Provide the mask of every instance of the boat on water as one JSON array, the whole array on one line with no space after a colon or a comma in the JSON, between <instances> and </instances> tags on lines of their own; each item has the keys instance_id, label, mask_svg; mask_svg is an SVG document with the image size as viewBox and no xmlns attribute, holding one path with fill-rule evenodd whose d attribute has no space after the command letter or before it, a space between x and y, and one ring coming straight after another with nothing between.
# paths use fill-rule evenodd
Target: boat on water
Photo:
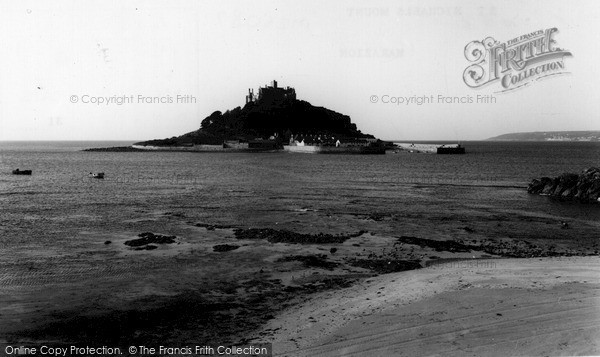
<instances>
[{"instance_id":1,"label":"boat on water","mask_svg":"<svg viewBox=\"0 0 600 357\"><path fill-rule=\"evenodd\" d=\"M17 175L32 175L32 170L24 170L16 169L12 171L12 174Z\"/></svg>"},{"instance_id":2,"label":"boat on water","mask_svg":"<svg viewBox=\"0 0 600 357\"><path fill-rule=\"evenodd\" d=\"M458 144L453 146L449 146L443 145L437 148L437 154L465 154L465 148L460 144Z\"/></svg>"},{"instance_id":3,"label":"boat on water","mask_svg":"<svg viewBox=\"0 0 600 357\"><path fill-rule=\"evenodd\" d=\"M95 173L90 172L89 175L90 177L100 179L104 179L104 174L103 172Z\"/></svg>"}]
</instances>

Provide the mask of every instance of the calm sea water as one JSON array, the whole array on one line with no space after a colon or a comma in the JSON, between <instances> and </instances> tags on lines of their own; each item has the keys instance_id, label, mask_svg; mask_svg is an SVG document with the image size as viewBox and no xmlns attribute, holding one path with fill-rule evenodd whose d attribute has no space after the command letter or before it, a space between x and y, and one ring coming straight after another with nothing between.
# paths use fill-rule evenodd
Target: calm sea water
<instances>
[{"instance_id":1,"label":"calm sea water","mask_svg":"<svg viewBox=\"0 0 600 357\"><path fill-rule=\"evenodd\" d=\"M1 142L0 147L0 245L5 248L59 241L67 245L82 231L120 232L132 228L127 222L160 212L175 211L192 220L243 226L269 225L286 223L288 227L301 230L324 230L334 228L326 218L332 215L347 221L348 229L360 226L367 214L378 213L395 217L386 230L399 229L404 218L435 234L441 230L434 218L452 214L483 222L496 215L514 216L550 215L559 219L582 219L593 225L600 217L597 206L560 203L543 197L527 195L525 188L531 177L555 176L563 172L579 172L587 167L599 165L600 144L559 142L529 143L465 142L468 155L394 154L371 156L304 155L280 153L249 154L138 152L123 153L81 152L85 148L131 144L122 142ZM33 169L33 176L11 175L11 169ZM106 172L106 180L88 179L88 172ZM299 211L314 213L298 216Z\"/></svg>"}]
</instances>

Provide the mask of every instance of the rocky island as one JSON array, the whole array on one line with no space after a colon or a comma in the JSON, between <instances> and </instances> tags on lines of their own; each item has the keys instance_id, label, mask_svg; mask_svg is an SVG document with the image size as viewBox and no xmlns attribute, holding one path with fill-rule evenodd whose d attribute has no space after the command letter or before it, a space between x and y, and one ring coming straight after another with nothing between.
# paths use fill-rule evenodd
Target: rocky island
<instances>
[{"instance_id":1,"label":"rocky island","mask_svg":"<svg viewBox=\"0 0 600 357\"><path fill-rule=\"evenodd\" d=\"M385 154L385 143L371 135L362 133L348 116L323 107L312 106L309 102L297 99L295 89L290 87L279 87L276 80L269 86L260 87L256 95L253 89L249 89L245 99L245 105L224 112L216 111L202 120L200 128L180 136L162 139L155 139L136 143L130 147L87 149L90 151L135 151L148 150L171 151L236 152L276 151L283 150L291 152Z\"/></svg>"},{"instance_id":2,"label":"rocky island","mask_svg":"<svg viewBox=\"0 0 600 357\"><path fill-rule=\"evenodd\" d=\"M570 173L564 173L556 178L544 177L537 179L533 179L528 186L528 193L535 194L546 195L558 198L572 200L577 200L585 202L600 202L600 168L592 167L585 170L580 174Z\"/></svg>"}]
</instances>

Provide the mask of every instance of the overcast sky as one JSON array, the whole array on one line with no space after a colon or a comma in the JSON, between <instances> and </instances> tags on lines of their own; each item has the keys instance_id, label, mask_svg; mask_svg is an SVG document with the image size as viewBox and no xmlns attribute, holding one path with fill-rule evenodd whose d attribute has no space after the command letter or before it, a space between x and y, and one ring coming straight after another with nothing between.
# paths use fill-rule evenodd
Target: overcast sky
<instances>
[{"instance_id":1,"label":"overcast sky","mask_svg":"<svg viewBox=\"0 0 600 357\"><path fill-rule=\"evenodd\" d=\"M600 79L598 35L600 31L600 1L434 1L126 1L0 1L0 7L0 140L141 140L174 136L197 129L202 119L214 111L243 106L248 88L257 88L275 79L283 86L295 86L298 98L349 115L362 131L384 139L447 140L477 140L513 131L600 130ZM556 45L574 54L564 59L566 75L549 77L518 90L495 94L496 103L399 105L382 103L384 96L466 96L489 95L503 88L494 85L474 90L463 83L463 72L470 63L464 57L465 44L491 36L501 43L527 33L555 27L560 31L554 35ZM134 96L133 102L121 105L85 103L99 97ZM138 103L139 97L172 97L173 103ZM196 103L176 103L177 95L195 97Z\"/></svg>"}]
</instances>

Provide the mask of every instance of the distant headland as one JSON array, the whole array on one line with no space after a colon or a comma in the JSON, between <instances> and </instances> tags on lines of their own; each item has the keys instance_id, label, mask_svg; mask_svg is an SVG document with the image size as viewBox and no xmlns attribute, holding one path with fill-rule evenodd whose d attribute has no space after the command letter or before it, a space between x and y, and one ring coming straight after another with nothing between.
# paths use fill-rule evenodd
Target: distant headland
<instances>
[{"instance_id":1,"label":"distant headland","mask_svg":"<svg viewBox=\"0 0 600 357\"><path fill-rule=\"evenodd\" d=\"M277 81L273 80L271 85L260 87L257 94L250 88L245 96L245 104L224 112L216 111L202 120L199 129L182 135L169 138L150 140L136 143L130 147L122 148L88 149L90 151L126 151L130 148L134 151L145 150L210 151L266 151L283 150L296 152L345 153L374 153L381 154L385 153L384 143L372 135L362 133L348 116L323 107L312 106L309 102L297 99L295 89L290 87L279 87Z\"/></svg>"},{"instance_id":2,"label":"distant headland","mask_svg":"<svg viewBox=\"0 0 600 357\"><path fill-rule=\"evenodd\" d=\"M596 142L600 141L600 131L541 131L539 132L524 132L504 134L487 139L489 141L591 141Z\"/></svg>"}]
</instances>

